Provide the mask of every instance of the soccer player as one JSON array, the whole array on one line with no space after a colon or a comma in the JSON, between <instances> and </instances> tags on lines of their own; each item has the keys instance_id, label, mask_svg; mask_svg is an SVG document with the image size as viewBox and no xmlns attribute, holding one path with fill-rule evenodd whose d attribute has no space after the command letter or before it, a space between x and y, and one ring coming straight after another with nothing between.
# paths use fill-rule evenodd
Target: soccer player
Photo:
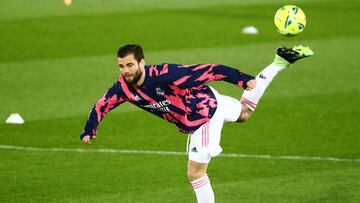
<instances>
[{"instance_id":1,"label":"soccer player","mask_svg":"<svg viewBox=\"0 0 360 203\"><path fill-rule=\"evenodd\" d=\"M247 120L255 109L265 90L277 73L300 59L314 54L308 47L296 46L291 49L283 47L278 49L273 63L268 66L255 77L251 76L233 68L217 64L202 64L184 65L172 64L146 65L142 49L139 45L129 44L119 48L117 55L117 60L121 74L113 85L93 107L80 138L85 144L90 144L90 139L96 139L96 130L100 122L108 112L122 103L127 101L177 126L180 131L189 135L190 141L188 149L188 178L192 185L199 203L214 203L214 194L206 171L211 158L220 154L222 150L220 144L221 132L224 122L243 122ZM238 86L245 89L240 101L234 98L220 94L214 89L204 84L217 80L221 80Z\"/></svg>"}]
</instances>

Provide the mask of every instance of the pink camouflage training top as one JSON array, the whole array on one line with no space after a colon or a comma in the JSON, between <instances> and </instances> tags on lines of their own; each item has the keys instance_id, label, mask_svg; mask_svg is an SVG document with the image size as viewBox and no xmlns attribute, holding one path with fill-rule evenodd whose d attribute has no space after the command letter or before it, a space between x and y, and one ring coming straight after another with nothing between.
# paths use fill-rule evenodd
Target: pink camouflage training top
<instances>
[{"instance_id":1,"label":"pink camouflage training top","mask_svg":"<svg viewBox=\"0 0 360 203\"><path fill-rule=\"evenodd\" d=\"M141 86L130 85L125 82L124 78L120 76L113 86L107 91L101 99L97 101L92 110L87 121L84 129L80 136L81 140L85 135L96 136L96 130L101 121L108 112L118 106L122 103L127 101L177 126L180 132L187 133L193 132L203 124L210 120L217 108L217 100L210 88L204 84L214 81L222 80L236 85L245 89L248 81L255 78L236 69L222 65L214 64L196 64L192 65L164 64L158 65L145 65L145 80Z\"/></svg>"}]
</instances>

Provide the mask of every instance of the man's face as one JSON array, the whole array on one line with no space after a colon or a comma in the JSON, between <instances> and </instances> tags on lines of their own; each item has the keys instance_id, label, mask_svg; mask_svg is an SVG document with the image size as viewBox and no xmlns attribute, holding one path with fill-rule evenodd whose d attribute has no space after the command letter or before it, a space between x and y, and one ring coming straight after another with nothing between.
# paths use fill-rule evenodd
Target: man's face
<instances>
[{"instance_id":1,"label":"man's face","mask_svg":"<svg viewBox=\"0 0 360 203\"><path fill-rule=\"evenodd\" d=\"M138 63L133 54L129 54L131 55L128 55L123 58L117 57L119 67L122 74L122 75L127 83L133 85L137 84L143 73L142 68L141 70L141 65L143 65L143 59Z\"/></svg>"}]
</instances>

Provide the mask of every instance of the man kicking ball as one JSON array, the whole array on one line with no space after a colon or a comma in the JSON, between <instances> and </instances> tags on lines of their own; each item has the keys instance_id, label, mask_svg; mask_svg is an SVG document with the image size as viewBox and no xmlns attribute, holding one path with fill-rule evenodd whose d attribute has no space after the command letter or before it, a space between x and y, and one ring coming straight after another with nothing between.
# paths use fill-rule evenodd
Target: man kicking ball
<instances>
[{"instance_id":1,"label":"man kicking ball","mask_svg":"<svg viewBox=\"0 0 360 203\"><path fill-rule=\"evenodd\" d=\"M221 132L224 122L244 122L251 116L264 92L276 75L291 64L300 59L314 54L308 47L296 46L290 49L282 47L277 50L274 61L255 77L251 76L233 68L217 64L202 64L184 65L172 64L146 65L141 45L129 44L119 48L117 55L117 60L121 74L113 85L94 106L87 121L84 129L80 136L81 140L86 144L90 144L90 140L96 138L96 130L100 122L108 112L122 103L127 101L167 121L176 125L181 132L189 134L190 140L188 151L188 178L192 185L199 203L214 203L214 194L207 173L207 168L211 158L220 154L222 150L220 144ZM245 89L240 101L236 99L219 93L213 88L204 84L220 80L231 83Z\"/></svg>"}]
</instances>

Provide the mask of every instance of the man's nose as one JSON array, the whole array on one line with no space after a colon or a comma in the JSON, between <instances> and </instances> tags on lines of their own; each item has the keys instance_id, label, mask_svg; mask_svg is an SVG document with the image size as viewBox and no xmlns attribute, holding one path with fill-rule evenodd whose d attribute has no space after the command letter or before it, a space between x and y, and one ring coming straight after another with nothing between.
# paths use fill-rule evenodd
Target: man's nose
<instances>
[{"instance_id":1,"label":"man's nose","mask_svg":"<svg viewBox=\"0 0 360 203\"><path fill-rule=\"evenodd\" d=\"M129 69L126 67L125 67L121 69L122 73L124 74L129 72Z\"/></svg>"}]
</instances>

